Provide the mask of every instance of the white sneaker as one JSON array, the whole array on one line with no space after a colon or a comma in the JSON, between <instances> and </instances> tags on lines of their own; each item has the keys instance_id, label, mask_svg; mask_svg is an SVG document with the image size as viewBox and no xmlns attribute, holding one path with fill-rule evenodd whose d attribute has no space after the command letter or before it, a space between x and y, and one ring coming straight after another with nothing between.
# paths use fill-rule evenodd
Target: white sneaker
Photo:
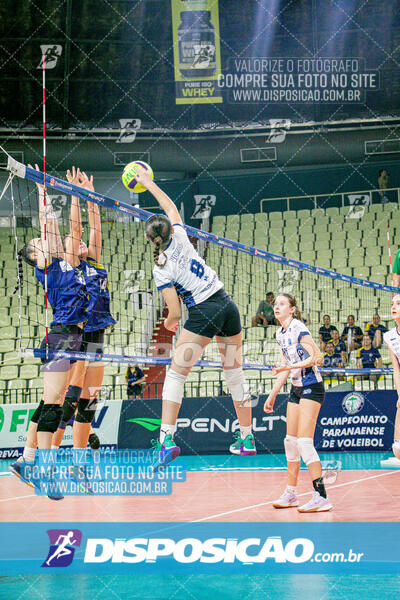
<instances>
[{"instance_id":1,"label":"white sneaker","mask_svg":"<svg viewBox=\"0 0 400 600\"><path fill-rule=\"evenodd\" d=\"M302 506L298 508L298 511L303 513L318 512L322 512L332 510L333 506L327 498L323 498L319 493L314 491L311 499L307 503Z\"/></svg>"},{"instance_id":2,"label":"white sneaker","mask_svg":"<svg viewBox=\"0 0 400 600\"><path fill-rule=\"evenodd\" d=\"M287 490L285 490L285 491L278 500L277 500L273 503L273 507L278 508L285 508L296 507L300 504L299 503L298 499L295 493Z\"/></svg>"}]
</instances>

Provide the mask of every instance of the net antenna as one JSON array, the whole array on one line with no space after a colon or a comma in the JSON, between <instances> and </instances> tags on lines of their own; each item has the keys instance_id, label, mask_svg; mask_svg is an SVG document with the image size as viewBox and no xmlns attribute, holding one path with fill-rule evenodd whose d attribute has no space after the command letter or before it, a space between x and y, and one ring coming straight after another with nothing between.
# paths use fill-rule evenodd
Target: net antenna
<instances>
[{"instance_id":1,"label":"net antenna","mask_svg":"<svg viewBox=\"0 0 400 600\"><path fill-rule=\"evenodd\" d=\"M48 289L47 264L48 250L49 246L47 242L47 201L46 178L46 101L46 67L45 69L46 62L45 55L43 52L42 57L42 87L43 95L42 104L43 126L43 173L44 177L43 186L44 221L44 246L45 250L44 263L44 284L45 306L45 330L46 360L48 360Z\"/></svg>"}]
</instances>

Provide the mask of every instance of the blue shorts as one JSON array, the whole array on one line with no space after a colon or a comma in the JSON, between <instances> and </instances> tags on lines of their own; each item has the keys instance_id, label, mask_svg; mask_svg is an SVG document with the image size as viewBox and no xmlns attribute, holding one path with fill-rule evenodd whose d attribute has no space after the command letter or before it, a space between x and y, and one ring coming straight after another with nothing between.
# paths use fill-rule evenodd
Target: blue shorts
<instances>
[{"instance_id":1,"label":"blue shorts","mask_svg":"<svg viewBox=\"0 0 400 600\"><path fill-rule=\"evenodd\" d=\"M184 325L185 329L199 335L211 338L215 336L226 337L231 337L236 335L241 332L241 323L239 311L235 303L223 288L221 289L212 296L199 304L189 308L189 317Z\"/></svg>"},{"instance_id":2,"label":"blue shorts","mask_svg":"<svg viewBox=\"0 0 400 600\"><path fill-rule=\"evenodd\" d=\"M48 333L48 350L68 352L69 351L79 352L81 346L83 330L76 325L60 324L53 324ZM47 359L44 357L40 359L44 366L42 371L51 371L64 372L69 370L71 366L76 361L75 359L61 358L51 358ZM40 349L46 349L46 338L44 338L41 343Z\"/></svg>"}]
</instances>

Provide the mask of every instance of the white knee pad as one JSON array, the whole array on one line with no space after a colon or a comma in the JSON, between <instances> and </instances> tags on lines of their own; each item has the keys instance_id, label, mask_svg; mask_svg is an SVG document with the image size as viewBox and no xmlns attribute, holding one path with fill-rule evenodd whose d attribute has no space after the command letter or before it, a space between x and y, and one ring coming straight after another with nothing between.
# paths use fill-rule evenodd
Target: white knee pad
<instances>
[{"instance_id":1,"label":"white knee pad","mask_svg":"<svg viewBox=\"0 0 400 600\"><path fill-rule=\"evenodd\" d=\"M299 462L301 458L300 454L300 450L299 450L297 437L289 435L286 435L284 441L284 445L287 462Z\"/></svg>"},{"instance_id":2,"label":"white knee pad","mask_svg":"<svg viewBox=\"0 0 400 600\"><path fill-rule=\"evenodd\" d=\"M224 374L228 389L231 395L234 402L241 403L250 400L250 396L249 387L245 379L242 368L240 367L235 369L228 369L224 370Z\"/></svg>"},{"instance_id":3,"label":"white knee pad","mask_svg":"<svg viewBox=\"0 0 400 600\"><path fill-rule=\"evenodd\" d=\"M393 452L395 457L400 460L400 442L399 440L395 440L392 446Z\"/></svg>"},{"instance_id":4,"label":"white knee pad","mask_svg":"<svg viewBox=\"0 0 400 600\"><path fill-rule=\"evenodd\" d=\"M307 466L314 462L320 461L318 454L315 449L313 441L313 438L307 438L303 437L298 439L298 445L302 459Z\"/></svg>"},{"instance_id":5,"label":"white knee pad","mask_svg":"<svg viewBox=\"0 0 400 600\"><path fill-rule=\"evenodd\" d=\"M171 369L168 369L164 382L162 394L162 400L165 400L179 404L181 405L184 391L184 386L187 376L180 374L176 372Z\"/></svg>"}]
</instances>

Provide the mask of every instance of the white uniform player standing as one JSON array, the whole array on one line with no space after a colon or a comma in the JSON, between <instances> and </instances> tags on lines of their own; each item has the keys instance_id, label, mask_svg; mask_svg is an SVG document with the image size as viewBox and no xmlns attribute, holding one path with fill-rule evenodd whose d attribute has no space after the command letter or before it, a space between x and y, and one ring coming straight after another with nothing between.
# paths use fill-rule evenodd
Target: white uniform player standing
<instances>
[{"instance_id":1,"label":"white uniform player standing","mask_svg":"<svg viewBox=\"0 0 400 600\"><path fill-rule=\"evenodd\" d=\"M296 490L300 468L301 457L308 468L312 480L314 491L312 498L305 504L298 508L299 512L320 512L329 510L333 507L327 497L323 480L320 460L313 441L317 419L325 394L324 386L317 365L323 363L323 358L308 329L302 321L295 297L283 292L276 298L274 306L275 317L281 325L276 334L276 340L279 345L283 364L273 370L273 375L278 375L277 380L264 405L265 412L272 412L277 395L291 374L292 385L287 404L287 432L284 443L287 462L288 478L286 490L278 500L273 503L274 508L287 508L299 506Z\"/></svg>"}]
</instances>

